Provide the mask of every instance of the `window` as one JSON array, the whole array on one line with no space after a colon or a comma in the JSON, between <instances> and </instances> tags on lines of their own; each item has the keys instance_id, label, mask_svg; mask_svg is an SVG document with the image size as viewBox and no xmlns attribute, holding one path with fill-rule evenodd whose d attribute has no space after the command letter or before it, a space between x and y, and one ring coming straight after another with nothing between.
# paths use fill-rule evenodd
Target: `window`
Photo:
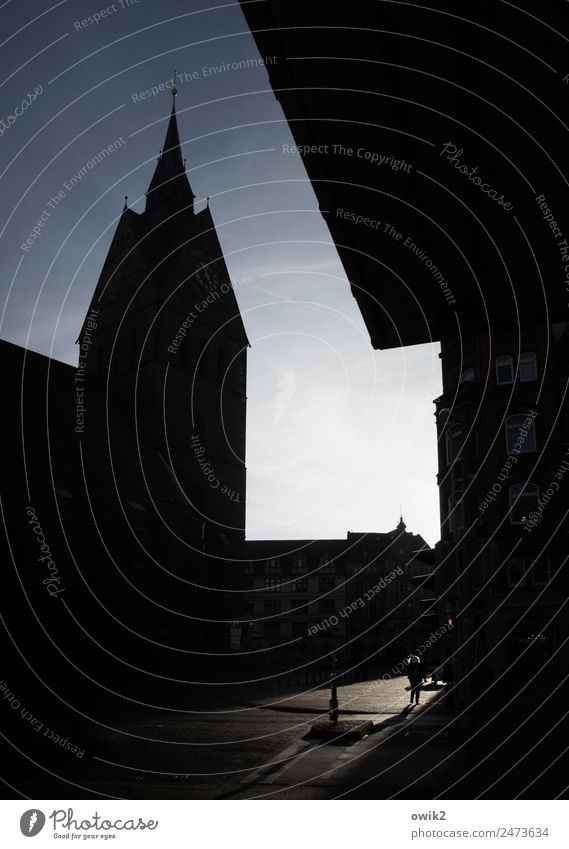
<instances>
[{"instance_id":1,"label":"window","mask_svg":"<svg viewBox=\"0 0 569 849\"><path fill-rule=\"evenodd\" d=\"M461 382L465 383L466 382L475 382L475 372L474 368L470 367L464 371L462 375Z\"/></svg>"},{"instance_id":2,"label":"window","mask_svg":"<svg viewBox=\"0 0 569 849\"><path fill-rule=\"evenodd\" d=\"M319 592L324 593L332 591L335 589L335 579L327 577L325 578L319 578Z\"/></svg>"},{"instance_id":3,"label":"window","mask_svg":"<svg viewBox=\"0 0 569 849\"><path fill-rule=\"evenodd\" d=\"M320 561L320 573L335 573L336 569L333 557L332 560L329 555L324 555Z\"/></svg>"},{"instance_id":4,"label":"window","mask_svg":"<svg viewBox=\"0 0 569 849\"><path fill-rule=\"evenodd\" d=\"M281 604L280 600L275 600L272 599L264 601L264 615L266 616L277 615L281 613Z\"/></svg>"},{"instance_id":5,"label":"window","mask_svg":"<svg viewBox=\"0 0 569 849\"><path fill-rule=\"evenodd\" d=\"M513 381L514 372L513 365L513 361L512 357L508 355L509 356L501 356L496 359L496 382L498 385L511 384Z\"/></svg>"},{"instance_id":6,"label":"window","mask_svg":"<svg viewBox=\"0 0 569 849\"><path fill-rule=\"evenodd\" d=\"M280 574L281 570L280 564L278 560L274 558L272 558L266 561L265 570L265 574Z\"/></svg>"},{"instance_id":7,"label":"window","mask_svg":"<svg viewBox=\"0 0 569 849\"><path fill-rule=\"evenodd\" d=\"M543 586L549 583L551 576L549 557L546 556L535 562L531 567L532 583L536 586Z\"/></svg>"},{"instance_id":8,"label":"window","mask_svg":"<svg viewBox=\"0 0 569 849\"><path fill-rule=\"evenodd\" d=\"M462 427L454 425L448 428L446 432L446 457L447 465L451 465L458 457L462 448Z\"/></svg>"},{"instance_id":9,"label":"window","mask_svg":"<svg viewBox=\"0 0 569 849\"><path fill-rule=\"evenodd\" d=\"M527 577L525 574L525 561L523 557L518 557L516 558L512 558L506 561L507 580L508 586L526 586L527 582Z\"/></svg>"},{"instance_id":10,"label":"window","mask_svg":"<svg viewBox=\"0 0 569 849\"><path fill-rule=\"evenodd\" d=\"M448 501L448 530L450 534L461 530L464 528L464 514L463 493L462 491L457 491L449 496Z\"/></svg>"},{"instance_id":11,"label":"window","mask_svg":"<svg viewBox=\"0 0 569 849\"><path fill-rule=\"evenodd\" d=\"M537 365L535 353L526 352L526 353L521 354L519 368L519 378L520 382L528 382L537 380Z\"/></svg>"},{"instance_id":12,"label":"window","mask_svg":"<svg viewBox=\"0 0 569 849\"><path fill-rule=\"evenodd\" d=\"M308 592L308 582L306 578L301 578L293 581L290 586L292 592Z\"/></svg>"},{"instance_id":13,"label":"window","mask_svg":"<svg viewBox=\"0 0 569 849\"><path fill-rule=\"evenodd\" d=\"M531 453L536 451L536 444L535 425L531 419L529 426L525 427L528 417L522 414L517 414L508 417L505 422L506 438L506 447L508 454L517 453Z\"/></svg>"},{"instance_id":14,"label":"window","mask_svg":"<svg viewBox=\"0 0 569 849\"><path fill-rule=\"evenodd\" d=\"M279 578L275 577L266 577L264 580L264 590L272 592L276 592L281 590L281 583Z\"/></svg>"},{"instance_id":15,"label":"window","mask_svg":"<svg viewBox=\"0 0 569 849\"><path fill-rule=\"evenodd\" d=\"M539 496L539 487L535 484L529 482L514 484L509 490L509 500L510 520L511 524L519 525L524 524L529 516L537 507Z\"/></svg>"},{"instance_id":16,"label":"window","mask_svg":"<svg viewBox=\"0 0 569 849\"><path fill-rule=\"evenodd\" d=\"M306 570L306 565L305 560L303 556L299 555L300 556L296 556L293 562L291 570L293 574L303 574Z\"/></svg>"},{"instance_id":17,"label":"window","mask_svg":"<svg viewBox=\"0 0 569 849\"><path fill-rule=\"evenodd\" d=\"M318 605L318 611L319 615L328 616L335 614L336 605L334 599L320 599Z\"/></svg>"}]
</instances>

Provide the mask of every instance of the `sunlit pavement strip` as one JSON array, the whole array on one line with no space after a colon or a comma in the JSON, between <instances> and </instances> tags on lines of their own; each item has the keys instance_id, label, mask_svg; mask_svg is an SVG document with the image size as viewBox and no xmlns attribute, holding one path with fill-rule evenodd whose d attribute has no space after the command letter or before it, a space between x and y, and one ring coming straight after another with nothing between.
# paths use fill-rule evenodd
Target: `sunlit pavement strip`
<instances>
[{"instance_id":1,"label":"sunlit pavement strip","mask_svg":"<svg viewBox=\"0 0 569 849\"><path fill-rule=\"evenodd\" d=\"M345 684L340 683L338 687L338 695L340 714L356 715L361 714L371 714L375 716L379 714L400 713L409 702L409 693L405 688L407 684L407 678L399 678L387 681L374 680ZM296 711L304 713L317 713L323 716L328 714L330 693L330 687L321 687L317 689L299 693L292 696L277 695L261 700L257 699L252 703L256 707L283 711ZM426 705L440 692L445 692L438 690L423 690L421 694L421 704Z\"/></svg>"},{"instance_id":2,"label":"sunlit pavement strip","mask_svg":"<svg viewBox=\"0 0 569 849\"><path fill-rule=\"evenodd\" d=\"M241 783L248 786L252 789L254 785L277 785L286 774L286 788L291 787L298 783L343 783L338 774L338 767L355 759L360 761L364 755L370 752L379 757L379 752L374 752L379 744L398 732L402 736L408 731L405 727L407 723L410 731L414 723L412 711L408 718L393 724L393 714L377 714L372 717L374 724L374 732L363 740L346 742L344 746L337 742L332 743L315 740L301 740L271 758L271 763L259 768L256 772L243 779ZM352 716L362 721L369 720L369 713ZM379 728L383 722L387 723L383 728ZM378 764L373 768L378 772ZM420 712L414 715L420 717Z\"/></svg>"},{"instance_id":3,"label":"sunlit pavement strip","mask_svg":"<svg viewBox=\"0 0 569 849\"><path fill-rule=\"evenodd\" d=\"M429 705L441 691L427 689L421 693L421 704L402 714L409 704L404 678L391 681L367 681L343 686L338 693L340 704L353 721L373 721L374 729L371 735L359 742L333 743L316 740L302 740L271 758L271 763L258 769L241 782L243 786L242 794L251 794L254 788L260 791L246 798L259 798L276 796L293 791L303 795L333 790L338 793L350 791L354 784L353 771L365 773L365 778L373 778L385 768L385 747L380 745L396 734L398 743L406 748L413 747L421 740L429 737L448 720L438 711L428 710ZM329 692L325 688L305 694L299 694L281 704L264 704L267 710L300 711L316 711L325 716ZM397 771L404 782L408 780L406 775L415 772L408 759ZM359 712L349 708L359 706Z\"/></svg>"}]
</instances>

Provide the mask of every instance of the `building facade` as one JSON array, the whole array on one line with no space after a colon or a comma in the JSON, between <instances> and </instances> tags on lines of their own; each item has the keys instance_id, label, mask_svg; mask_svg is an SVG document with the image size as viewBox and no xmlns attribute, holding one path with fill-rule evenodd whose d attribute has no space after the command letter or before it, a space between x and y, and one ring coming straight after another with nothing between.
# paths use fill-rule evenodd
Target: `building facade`
<instances>
[{"instance_id":1,"label":"building facade","mask_svg":"<svg viewBox=\"0 0 569 849\"><path fill-rule=\"evenodd\" d=\"M506 670L521 682L536 674L538 683L549 684L558 678L562 665L562 647L569 634L563 606L569 592L569 581L565 564L567 553L567 507L569 492L569 415L566 396L569 361L568 324L564 321L547 328L536 325L523 332L471 337L464 341L459 359L456 341L448 340L442 344L443 395L435 400L439 450L439 483L441 518L441 540L436 547L436 584L441 616L456 620L456 640L467 649L457 653L457 664L465 673L469 667L483 665L488 679ZM531 689L537 699L542 688L537 686Z\"/></svg>"},{"instance_id":2,"label":"building facade","mask_svg":"<svg viewBox=\"0 0 569 849\"><path fill-rule=\"evenodd\" d=\"M412 577L426 569L415 560L416 551L426 546L423 538L407 531L402 519L396 529L386 533L348 533L346 539L313 540L247 541L245 549L248 560L244 568L247 614L243 623L240 647L250 651L268 650L271 665L279 664L282 670L309 667L329 671L335 655L338 668L357 677L365 677L373 671L390 670L421 642L430 626L430 617L425 616L425 594Z\"/></svg>"}]
</instances>

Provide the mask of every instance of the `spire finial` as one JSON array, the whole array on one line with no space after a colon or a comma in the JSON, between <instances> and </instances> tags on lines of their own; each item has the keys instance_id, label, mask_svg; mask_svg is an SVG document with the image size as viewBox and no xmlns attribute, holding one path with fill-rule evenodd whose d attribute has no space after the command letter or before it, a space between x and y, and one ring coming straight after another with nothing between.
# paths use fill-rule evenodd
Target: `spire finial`
<instances>
[{"instance_id":1,"label":"spire finial","mask_svg":"<svg viewBox=\"0 0 569 849\"><path fill-rule=\"evenodd\" d=\"M187 210L192 215L194 211L193 205L194 196L186 176L178 129L175 102L175 97L177 90L173 84L172 88L173 100L165 139L147 194L146 210L157 209L161 206L174 204Z\"/></svg>"},{"instance_id":2,"label":"spire finial","mask_svg":"<svg viewBox=\"0 0 569 849\"><path fill-rule=\"evenodd\" d=\"M128 207L128 195L125 195L124 198L124 204L123 211L127 209Z\"/></svg>"},{"instance_id":3,"label":"spire finial","mask_svg":"<svg viewBox=\"0 0 569 849\"><path fill-rule=\"evenodd\" d=\"M177 74L176 69L174 69L172 80L173 85L171 91L174 100L178 93L175 83L176 78Z\"/></svg>"}]
</instances>

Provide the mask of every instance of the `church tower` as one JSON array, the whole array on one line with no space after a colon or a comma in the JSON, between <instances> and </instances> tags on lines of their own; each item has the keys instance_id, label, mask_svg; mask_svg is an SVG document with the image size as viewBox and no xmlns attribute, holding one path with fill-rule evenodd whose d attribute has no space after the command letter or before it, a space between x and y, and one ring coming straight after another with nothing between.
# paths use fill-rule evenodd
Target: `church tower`
<instances>
[{"instance_id":1,"label":"church tower","mask_svg":"<svg viewBox=\"0 0 569 849\"><path fill-rule=\"evenodd\" d=\"M117 420L136 443L142 482L151 496L156 482L164 478L188 508L192 526L199 529L201 551L224 554L244 539L245 495L246 355L249 344L208 204L197 213L180 145L173 87L173 104L164 144L146 195L146 209L140 214L124 206L80 336L96 323L86 363L87 382L104 389L109 415L109 440L113 440L112 423Z\"/></svg>"}]
</instances>

